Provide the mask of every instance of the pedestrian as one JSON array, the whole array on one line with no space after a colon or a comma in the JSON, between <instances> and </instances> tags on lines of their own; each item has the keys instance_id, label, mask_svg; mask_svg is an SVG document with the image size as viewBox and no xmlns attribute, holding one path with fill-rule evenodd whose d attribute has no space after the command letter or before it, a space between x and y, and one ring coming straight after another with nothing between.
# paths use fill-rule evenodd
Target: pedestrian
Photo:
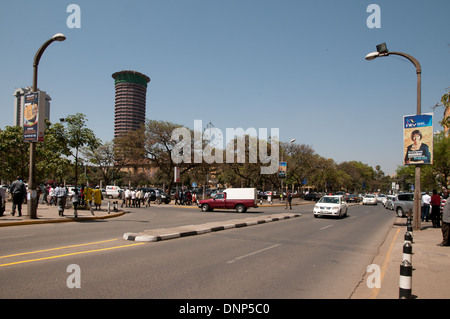
<instances>
[{"instance_id":1,"label":"pedestrian","mask_svg":"<svg viewBox=\"0 0 450 319\"><path fill-rule=\"evenodd\" d=\"M131 191L130 195L131 201L131 205L132 207L136 207L136 190L133 188Z\"/></svg>"},{"instance_id":2,"label":"pedestrian","mask_svg":"<svg viewBox=\"0 0 450 319\"><path fill-rule=\"evenodd\" d=\"M442 216L442 229L443 241L439 244L437 245L442 246L450 246L450 200L448 199L449 195L449 190L445 189L443 194L443 198L446 200L443 207Z\"/></svg>"},{"instance_id":3,"label":"pedestrian","mask_svg":"<svg viewBox=\"0 0 450 319\"><path fill-rule=\"evenodd\" d=\"M56 205L55 194L55 189L52 184L49 189L49 193L50 201L48 204L49 205L54 205L52 204Z\"/></svg>"},{"instance_id":4,"label":"pedestrian","mask_svg":"<svg viewBox=\"0 0 450 319\"><path fill-rule=\"evenodd\" d=\"M102 193L100 188L98 187L100 186L96 186L96 187L93 194L94 199L94 203L96 207L96 210L100 210L101 209L102 197Z\"/></svg>"},{"instance_id":5,"label":"pedestrian","mask_svg":"<svg viewBox=\"0 0 450 319\"><path fill-rule=\"evenodd\" d=\"M2 186L0 186L0 217L2 217L4 215L6 202L6 189Z\"/></svg>"},{"instance_id":6,"label":"pedestrian","mask_svg":"<svg viewBox=\"0 0 450 319\"><path fill-rule=\"evenodd\" d=\"M290 209L292 209L292 204L291 206L292 198L292 193L288 191L287 196L286 206L285 208L286 210L289 204Z\"/></svg>"},{"instance_id":7,"label":"pedestrian","mask_svg":"<svg viewBox=\"0 0 450 319\"><path fill-rule=\"evenodd\" d=\"M422 208L421 221L423 222L424 220L428 222L430 208L431 202L431 197L427 191L422 197Z\"/></svg>"},{"instance_id":8,"label":"pedestrian","mask_svg":"<svg viewBox=\"0 0 450 319\"><path fill-rule=\"evenodd\" d=\"M93 213L92 206L93 194L94 190L88 186L87 185L84 191L85 200L88 206L91 211L92 215Z\"/></svg>"},{"instance_id":9,"label":"pedestrian","mask_svg":"<svg viewBox=\"0 0 450 319\"><path fill-rule=\"evenodd\" d=\"M161 203L161 197L160 192L157 188L155 191L156 199L157 204L160 205Z\"/></svg>"},{"instance_id":10,"label":"pedestrian","mask_svg":"<svg viewBox=\"0 0 450 319\"><path fill-rule=\"evenodd\" d=\"M433 194L431 197L431 216L433 228L439 228L440 226L440 212L441 198L437 193L436 189L433 189Z\"/></svg>"},{"instance_id":11,"label":"pedestrian","mask_svg":"<svg viewBox=\"0 0 450 319\"><path fill-rule=\"evenodd\" d=\"M72 197L72 202L74 210L74 217L76 218L78 217L77 210L78 206L80 202L79 194L77 189L75 187L74 192L74 193Z\"/></svg>"},{"instance_id":12,"label":"pedestrian","mask_svg":"<svg viewBox=\"0 0 450 319\"><path fill-rule=\"evenodd\" d=\"M18 210L18 216L22 216L22 205L27 195L27 190L20 176L17 176L17 180L13 182L10 187L10 193L12 197L12 211L11 215L14 216L15 214L16 206Z\"/></svg>"},{"instance_id":13,"label":"pedestrian","mask_svg":"<svg viewBox=\"0 0 450 319\"><path fill-rule=\"evenodd\" d=\"M61 216L63 216L64 211L65 207L67 192L65 187L58 184L57 185L55 189L55 193L56 201L58 209L58 214Z\"/></svg>"}]
</instances>

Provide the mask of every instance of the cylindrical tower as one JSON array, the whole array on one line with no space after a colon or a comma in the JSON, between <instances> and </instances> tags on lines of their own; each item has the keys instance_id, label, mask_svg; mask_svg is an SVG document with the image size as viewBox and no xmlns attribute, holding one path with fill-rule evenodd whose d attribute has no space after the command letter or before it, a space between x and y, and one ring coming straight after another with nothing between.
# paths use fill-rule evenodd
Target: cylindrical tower
<instances>
[{"instance_id":1,"label":"cylindrical tower","mask_svg":"<svg viewBox=\"0 0 450 319\"><path fill-rule=\"evenodd\" d=\"M147 85L150 81L149 77L136 71L125 70L111 74L115 81L115 114L114 137L117 137L130 131L138 129L145 123L146 109L146 97Z\"/></svg>"}]
</instances>

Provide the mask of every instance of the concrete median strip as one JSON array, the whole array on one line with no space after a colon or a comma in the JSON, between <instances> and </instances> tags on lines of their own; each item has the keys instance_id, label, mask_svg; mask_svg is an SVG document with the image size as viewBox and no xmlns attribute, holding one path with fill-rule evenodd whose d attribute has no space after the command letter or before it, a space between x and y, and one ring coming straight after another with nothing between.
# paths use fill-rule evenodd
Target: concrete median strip
<instances>
[{"instance_id":1,"label":"concrete median strip","mask_svg":"<svg viewBox=\"0 0 450 319\"><path fill-rule=\"evenodd\" d=\"M214 222L197 225L190 225L175 227L173 228L148 230L138 233L127 232L123 234L123 239L132 241L153 242L184 237L197 235L225 230L234 228L238 228L262 224L277 221L293 218L302 216L300 213L290 214L283 213L267 217L265 216L262 218L254 217L221 222Z\"/></svg>"}]
</instances>

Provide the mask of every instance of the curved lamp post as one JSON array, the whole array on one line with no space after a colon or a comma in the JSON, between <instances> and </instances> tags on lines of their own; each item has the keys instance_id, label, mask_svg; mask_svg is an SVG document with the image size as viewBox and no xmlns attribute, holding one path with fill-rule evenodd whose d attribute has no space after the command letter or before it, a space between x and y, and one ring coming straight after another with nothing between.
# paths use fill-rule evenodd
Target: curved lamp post
<instances>
[{"instance_id":1,"label":"curved lamp post","mask_svg":"<svg viewBox=\"0 0 450 319\"><path fill-rule=\"evenodd\" d=\"M407 59L414 64L416 69L417 79L417 115L421 115L421 66L418 60L413 57L412 56L402 52L390 52L388 51L385 43L376 46L378 52L373 52L366 55L365 59L370 61L376 58L381 57L392 55L396 55L401 56ZM421 226L420 214L421 208L421 199L420 180L421 170L420 165L416 165L415 170L415 178L414 201L414 209L413 226L414 230L419 230Z\"/></svg>"},{"instance_id":2,"label":"curved lamp post","mask_svg":"<svg viewBox=\"0 0 450 319\"><path fill-rule=\"evenodd\" d=\"M28 213L30 219L37 219L37 201L35 169L36 155L36 142L30 142L30 155L29 172L29 176L28 185L30 193L30 199L28 202ZM37 83L38 67L40 59L42 55L45 50L52 42L57 41L63 41L67 38L61 33L57 33L50 39L45 42L37 51L33 61L33 92L38 92Z\"/></svg>"}]
</instances>

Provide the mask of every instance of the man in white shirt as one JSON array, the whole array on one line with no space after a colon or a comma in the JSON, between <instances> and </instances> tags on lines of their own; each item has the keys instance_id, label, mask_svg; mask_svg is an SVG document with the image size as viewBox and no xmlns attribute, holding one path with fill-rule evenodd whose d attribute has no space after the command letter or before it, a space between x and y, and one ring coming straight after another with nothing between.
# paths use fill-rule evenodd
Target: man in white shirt
<instances>
[{"instance_id":1,"label":"man in white shirt","mask_svg":"<svg viewBox=\"0 0 450 319\"><path fill-rule=\"evenodd\" d=\"M431 196L427 193L429 192L425 192L425 193L422 197L422 208L421 219L422 223L425 219L428 223L428 218L430 209L431 201Z\"/></svg>"}]
</instances>

